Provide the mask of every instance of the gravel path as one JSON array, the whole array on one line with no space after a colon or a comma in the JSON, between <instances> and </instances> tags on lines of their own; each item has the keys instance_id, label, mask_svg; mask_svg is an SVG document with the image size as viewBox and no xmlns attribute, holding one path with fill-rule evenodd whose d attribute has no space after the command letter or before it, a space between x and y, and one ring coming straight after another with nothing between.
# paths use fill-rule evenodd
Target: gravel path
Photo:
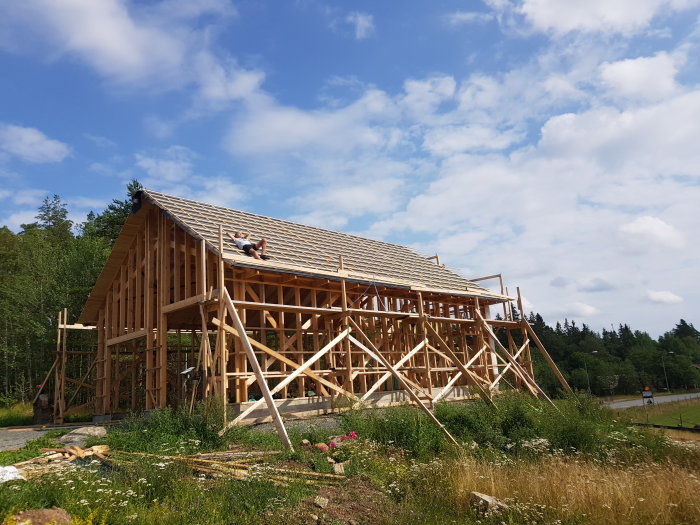
<instances>
[{"instance_id":1,"label":"gravel path","mask_svg":"<svg viewBox=\"0 0 700 525\"><path fill-rule=\"evenodd\" d=\"M14 428L10 429L6 428L0 428L0 451L17 449L23 447L27 441L36 439L43 436L48 430L29 428Z\"/></svg>"}]
</instances>

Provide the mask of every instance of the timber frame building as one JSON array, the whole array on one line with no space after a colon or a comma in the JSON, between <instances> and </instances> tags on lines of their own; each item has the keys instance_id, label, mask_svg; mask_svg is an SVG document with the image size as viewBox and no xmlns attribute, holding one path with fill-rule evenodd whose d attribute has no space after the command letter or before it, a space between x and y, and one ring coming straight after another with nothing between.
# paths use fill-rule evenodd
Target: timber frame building
<instances>
[{"instance_id":1,"label":"timber frame building","mask_svg":"<svg viewBox=\"0 0 700 525\"><path fill-rule=\"evenodd\" d=\"M427 411L436 400L488 396L503 382L546 398L533 376L531 345L541 351L566 389L567 384L526 321L514 319L510 305L521 296L509 297L502 280L497 294L462 276L406 247L197 202L144 189L134 196L133 208L80 315L78 323L97 327L97 351L94 362L94 412L98 416L189 404L198 399L217 395L229 404L232 424L271 417L282 437L287 438L279 413L312 414L358 404L377 405L411 402ZM223 233L250 230L254 240L267 237L270 260L257 260L242 253ZM58 385L55 402L62 418L66 403ZM491 319L492 306L501 319Z\"/></svg>"}]
</instances>

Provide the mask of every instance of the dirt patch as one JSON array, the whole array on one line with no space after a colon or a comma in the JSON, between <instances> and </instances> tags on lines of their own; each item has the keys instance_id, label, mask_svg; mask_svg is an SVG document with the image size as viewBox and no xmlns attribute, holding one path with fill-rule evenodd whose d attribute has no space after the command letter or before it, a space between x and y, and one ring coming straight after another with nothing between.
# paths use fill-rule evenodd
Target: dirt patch
<instances>
[{"instance_id":1,"label":"dirt patch","mask_svg":"<svg viewBox=\"0 0 700 525\"><path fill-rule=\"evenodd\" d=\"M64 510L59 508L54 507L50 509L29 510L22 512L11 517L8 521L19 525L69 525L72 520L70 514Z\"/></svg>"},{"instance_id":2,"label":"dirt patch","mask_svg":"<svg viewBox=\"0 0 700 525\"><path fill-rule=\"evenodd\" d=\"M327 525L333 524L352 525L364 525L381 523L396 510L396 504L372 484L368 479L355 476L339 487L322 487L314 494L305 500L290 513L289 509L285 509L283 522L290 524ZM319 500L325 504L322 509L318 504Z\"/></svg>"}]
</instances>

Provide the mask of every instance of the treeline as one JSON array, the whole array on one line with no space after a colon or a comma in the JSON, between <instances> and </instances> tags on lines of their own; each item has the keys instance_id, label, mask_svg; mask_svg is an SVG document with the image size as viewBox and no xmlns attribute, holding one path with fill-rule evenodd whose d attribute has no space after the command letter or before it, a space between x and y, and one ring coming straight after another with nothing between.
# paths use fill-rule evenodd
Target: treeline
<instances>
[{"instance_id":1,"label":"treeline","mask_svg":"<svg viewBox=\"0 0 700 525\"><path fill-rule=\"evenodd\" d=\"M592 331L585 323L579 327L574 321L566 320L563 324L558 323L553 327L549 326L539 314L530 313L528 320L569 383L575 390L588 390L597 395L624 394L638 393L646 386L657 392L666 390L693 389L700 387L700 370L692 365L700 363L700 332L691 324L682 319L675 327L655 340L646 333L638 330L633 331L628 325L620 325L617 330L604 330L600 333ZM538 352L533 349L537 379L541 386L554 395L559 388L559 384Z\"/></svg>"},{"instance_id":2,"label":"treeline","mask_svg":"<svg viewBox=\"0 0 700 525\"><path fill-rule=\"evenodd\" d=\"M130 211L131 196L142 187L135 179L128 185L125 200L115 200L99 214L90 213L85 223L73 224L68 218L68 209L58 196L46 198L38 210L35 222L22 225L19 234L0 226L0 404L30 399L51 365L55 355L58 311L68 307L69 322L75 322ZM691 388L700 385L700 371L691 365L700 362L700 332L683 320L656 341L642 331L632 331L627 325L599 334L570 320L550 328L539 314L530 314L529 321L573 388L588 390L599 395L610 393L633 393L648 385L657 390L668 387L672 389ZM537 380L551 393L556 393L558 384L544 362L534 351Z\"/></svg>"},{"instance_id":3,"label":"treeline","mask_svg":"<svg viewBox=\"0 0 700 525\"><path fill-rule=\"evenodd\" d=\"M69 220L67 205L56 195L46 198L38 209L35 222L21 225L21 232L15 233L5 226L0 227L0 405L31 398L53 362L55 356L58 312L64 308L68 309L70 323L75 322L109 254L111 247L130 211L132 195L142 187L135 179L127 186L127 197L124 201L115 200L99 214L90 213L84 223L76 224Z\"/></svg>"}]
</instances>

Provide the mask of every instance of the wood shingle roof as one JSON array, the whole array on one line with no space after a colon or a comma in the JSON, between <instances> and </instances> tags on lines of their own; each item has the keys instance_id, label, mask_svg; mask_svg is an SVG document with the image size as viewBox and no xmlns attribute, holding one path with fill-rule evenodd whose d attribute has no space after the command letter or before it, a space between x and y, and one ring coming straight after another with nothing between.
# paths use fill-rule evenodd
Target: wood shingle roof
<instances>
[{"instance_id":1,"label":"wood shingle roof","mask_svg":"<svg viewBox=\"0 0 700 525\"><path fill-rule=\"evenodd\" d=\"M340 255L350 277L370 279L385 284L393 283L432 290L471 291L478 295L494 295L444 266L438 265L408 247L349 234L301 224L168 195L144 189L141 195L163 210L193 236L207 241L217 248L219 225L232 233L238 230L251 233L253 243L264 236L268 241L268 253L271 257L270 261L258 261L242 253L229 238L224 237L224 256L236 264L292 271L296 268L302 273L311 274L318 272L337 272Z\"/></svg>"}]
</instances>

